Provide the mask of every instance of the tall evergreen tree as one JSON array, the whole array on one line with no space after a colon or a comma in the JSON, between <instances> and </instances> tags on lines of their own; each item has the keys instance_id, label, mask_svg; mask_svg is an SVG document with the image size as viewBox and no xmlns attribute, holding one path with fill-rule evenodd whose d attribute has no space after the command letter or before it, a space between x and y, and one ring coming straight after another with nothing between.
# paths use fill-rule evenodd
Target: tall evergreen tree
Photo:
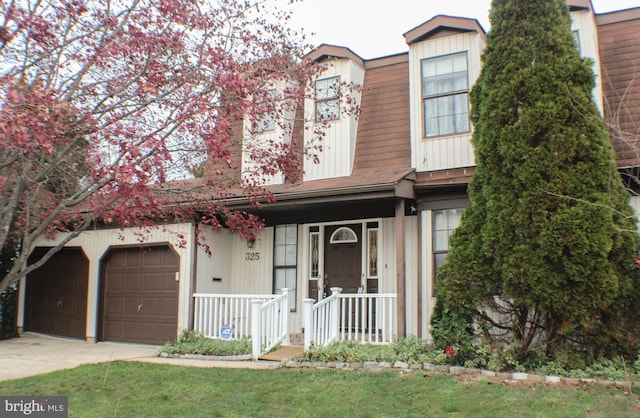
<instances>
[{"instance_id":1,"label":"tall evergreen tree","mask_svg":"<svg viewBox=\"0 0 640 418\"><path fill-rule=\"evenodd\" d=\"M637 312L635 299L639 289L635 263L638 247L634 215L616 167L614 152L592 96L594 77L591 61L581 58L572 34L569 10L565 0L493 0L490 15L492 26L483 55L483 69L471 93L473 134L477 171L468 188L470 202L452 239L447 261L438 274L437 289L438 302L432 323L434 339L441 344L469 343L480 334L494 342L517 342L523 355L534 349L545 349L551 356L567 348L581 348L594 356L637 351Z\"/></svg>"}]
</instances>

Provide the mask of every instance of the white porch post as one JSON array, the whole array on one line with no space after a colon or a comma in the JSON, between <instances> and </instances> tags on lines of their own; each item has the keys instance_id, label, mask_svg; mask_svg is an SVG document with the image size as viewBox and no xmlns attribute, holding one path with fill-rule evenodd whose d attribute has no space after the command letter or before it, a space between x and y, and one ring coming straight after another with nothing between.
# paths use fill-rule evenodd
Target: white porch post
<instances>
[{"instance_id":1,"label":"white porch post","mask_svg":"<svg viewBox=\"0 0 640 418\"><path fill-rule=\"evenodd\" d=\"M339 325L339 300L338 296L341 292L343 288L337 287L331 287L332 296L334 299L331 303L331 338L332 341L337 341L338 339L340 326Z\"/></svg>"},{"instance_id":2,"label":"white porch post","mask_svg":"<svg viewBox=\"0 0 640 418\"><path fill-rule=\"evenodd\" d=\"M282 331L284 334L284 338L283 345L290 345L289 322L289 317L290 311L288 299L290 296L290 289L286 288L282 288L281 290L284 296L282 303L282 307L283 311L281 314L282 326Z\"/></svg>"},{"instance_id":3,"label":"white porch post","mask_svg":"<svg viewBox=\"0 0 640 418\"><path fill-rule=\"evenodd\" d=\"M313 307L315 300L308 298L303 300L303 315L304 337L304 349L307 350L310 346L313 341Z\"/></svg>"},{"instance_id":4,"label":"white porch post","mask_svg":"<svg viewBox=\"0 0 640 418\"><path fill-rule=\"evenodd\" d=\"M253 360L258 360L258 358L261 354L261 328L262 328L261 324L260 309L262 302L261 300L254 299L250 301L252 306L251 312L252 318L251 328L252 348L252 356Z\"/></svg>"}]
</instances>

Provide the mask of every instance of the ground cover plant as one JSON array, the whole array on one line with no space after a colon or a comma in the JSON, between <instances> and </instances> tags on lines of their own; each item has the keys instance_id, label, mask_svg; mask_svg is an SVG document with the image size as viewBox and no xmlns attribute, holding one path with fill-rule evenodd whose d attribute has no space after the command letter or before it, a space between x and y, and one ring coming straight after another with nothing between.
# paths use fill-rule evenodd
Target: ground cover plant
<instances>
[{"instance_id":1,"label":"ground cover plant","mask_svg":"<svg viewBox=\"0 0 640 418\"><path fill-rule=\"evenodd\" d=\"M252 353L251 340L246 339L234 340L211 339L206 337L201 333L194 331L184 331L175 342L169 342L162 347L161 352L169 354L195 354L221 356L231 356L248 355Z\"/></svg>"},{"instance_id":2,"label":"ground cover plant","mask_svg":"<svg viewBox=\"0 0 640 418\"><path fill-rule=\"evenodd\" d=\"M430 375L424 372L375 372L324 370L290 370L206 369L133 362L113 362L92 365L16 380L0 382L0 393L4 395L60 395L69 396L69 417L220 416L429 416L473 416L564 417L588 416L592 417L633 416L639 412L637 394L629 394L620 389L591 385L578 387L564 386L557 387L490 384L482 381L462 380L450 375Z\"/></svg>"},{"instance_id":3,"label":"ground cover plant","mask_svg":"<svg viewBox=\"0 0 640 418\"><path fill-rule=\"evenodd\" d=\"M514 344L505 346L479 342L472 345L471 354L466 354L466 361L460 363L456 353L457 347L447 346L444 350L417 337L411 335L387 345L362 344L354 341L339 341L324 347L314 346L298 355L295 359L300 362L387 362L392 363L399 361L411 364L424 363L456 365L500 372L524 372L565 377L592 378L620 381L640 381L640 357L628 358L621 356L610 358L601 358L586 364L585 358L578 353L567 351L553 358L541 352L533 352L527 357L523 358L518 355L518 346Z\"/></svg>"}]
</instances>

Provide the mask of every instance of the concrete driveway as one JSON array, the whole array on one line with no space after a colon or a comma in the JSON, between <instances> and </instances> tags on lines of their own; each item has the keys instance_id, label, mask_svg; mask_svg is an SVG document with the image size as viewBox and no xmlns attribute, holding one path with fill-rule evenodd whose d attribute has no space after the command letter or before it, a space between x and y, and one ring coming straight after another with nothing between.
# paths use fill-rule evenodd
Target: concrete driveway
<instances>
[{"instance_id":1,"label":"concrete driveway","mask_svg":"<svg viewBox=\"0 0 640 418\"><path fill-rule=\"evenodd\" d=\"M73 368L83 364L92 364L117 360L138 361L193 367L201 367L269 369L277 367L278 363L257 361L228 361L197 359L165 358L156 356L160 350L160 346L108 342L88 343L81 340L54 337L28 332L17 338L6 340L0 340L0 381L25 377L52 372L58 370Z\"/></svg>"},{"instance_id":2,"label":"concrete driveway","mask_svg":"<svg viewBox=\"0 0 640 418\"><path fill-rule=\"evenodd\" d=\"M103 342L95 344L85 342L81 340L53 337L32 333L26 333L20 337L7 340L0 340L0 380L15 379L64 369L73 368L82 364L106 362L113 360L137 360L155 357L160 350L159 346Z\"/></svg>"}]
</instances>

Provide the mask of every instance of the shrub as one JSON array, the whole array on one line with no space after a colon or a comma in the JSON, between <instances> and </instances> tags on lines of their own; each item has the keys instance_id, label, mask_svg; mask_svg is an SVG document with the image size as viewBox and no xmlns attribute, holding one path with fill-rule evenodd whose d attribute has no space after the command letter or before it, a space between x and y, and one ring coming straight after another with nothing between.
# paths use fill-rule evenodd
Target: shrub
<instances>
[{"instance_id":1,"label":"shrub","mask_svg":"<svg viewBox=\"0 0 640 418\"><path fill-rule=\"evenodd\" d=\"M229 340L211 339L196 331L184 331L175 342L168 343L164 345L161 351L170 354L194 354L223 356L246 355L251 353L251 341L247 339L235 340Z\"/></svg>"}]
</instances>

